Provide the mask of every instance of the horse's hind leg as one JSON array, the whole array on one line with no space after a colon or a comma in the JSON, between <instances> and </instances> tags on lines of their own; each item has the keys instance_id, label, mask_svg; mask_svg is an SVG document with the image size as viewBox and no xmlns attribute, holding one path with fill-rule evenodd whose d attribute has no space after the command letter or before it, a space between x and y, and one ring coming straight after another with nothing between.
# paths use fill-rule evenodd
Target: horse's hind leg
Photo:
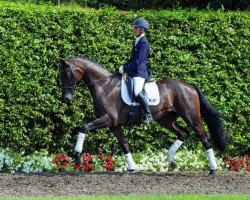
<instances>
[{"instance_id":1,"label":"horse's hind leg","mask_svg":"<svg viewBox=\"0 0 250 200\"><path fill-rule=\"evenodd\" d=\"M178 115L174 113L172 113L165 117L158 120L159 124L164 127L173 132L176 134L178 139L172 144L168 151L168 161L169 165L173 168L176 168L176 164L174 160L174 156L176 152L180 147L184 141L188 136L188 132L176 122Z\"/></svg>"},{"instance_id":2,"label":"horse's hind leg","mask_svg":"<svg viewBox=\"0 0 250 200\"><path fill-rule=\"evenodd\" d=\"M214 154L210 140L209 136L208 136L203 127L201 118L200 111L198 111L194 109L192 109L192 112L187 113L181 117L183 117L183 118L186 122L199 136L202 141L202 143L206 150L210 167L210 171L209 174L210 176L214 176L215 175L215 171L217 167Z\"/></svg>"},{"instance_id":3,"label":"horse's hind leg","mask_svg":"<svg viewBox=\"0 0 250 200\"><path fill-rule=\"evenodd\" d=\"M133 162L132 154L130 152L129 147L125 138L121 127L114 127L109 129L111 129L111 130L115 135L118 140L119 143L125 156L126 162L127 160L128 171L132 171L136 170L136 166L134 160Z\"/></svg>"}]
</instances>

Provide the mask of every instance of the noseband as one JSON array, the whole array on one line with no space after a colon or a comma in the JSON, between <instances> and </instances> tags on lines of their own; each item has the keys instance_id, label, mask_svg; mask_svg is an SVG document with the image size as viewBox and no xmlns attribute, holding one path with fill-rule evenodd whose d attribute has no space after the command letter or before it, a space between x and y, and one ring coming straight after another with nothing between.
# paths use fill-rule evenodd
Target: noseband
<instances>
[{"instance_id":1,"label":"noseband","mask_svg":"<svg viewBox=\"0 0 250 200\"><path fill-rule=\"evenodd\" d=\"M70 81L70 86L68 87L62 88L62 91L72 90L73 91L76 89L77 85L77 83L78 79L73 71L73 68L76 68L70 63L66 66L69 66L69 68L62 70L60 70L60 75L62 78L62 75L69 71L70 71L72 75Z\"/></svg>"}]
</instances>

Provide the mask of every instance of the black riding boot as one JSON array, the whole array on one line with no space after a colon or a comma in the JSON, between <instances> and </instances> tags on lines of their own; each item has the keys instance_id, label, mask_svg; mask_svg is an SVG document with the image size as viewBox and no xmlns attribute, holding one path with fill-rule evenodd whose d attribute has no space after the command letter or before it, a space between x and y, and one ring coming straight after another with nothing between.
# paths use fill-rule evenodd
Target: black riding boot
<instances>
[{"instance_id":1,"label":"black riding boot","mask_svg":"<svg viewBox=\"0 0 250 200\"><path fill-rule=\"evenodd\" d=\"M153 119L150 108L146 99L142 91L137 95L136 99L143 111L144 112L143 123L147 123L148 124L154 121L153 120Z\"/></svg>"}]
</instances>

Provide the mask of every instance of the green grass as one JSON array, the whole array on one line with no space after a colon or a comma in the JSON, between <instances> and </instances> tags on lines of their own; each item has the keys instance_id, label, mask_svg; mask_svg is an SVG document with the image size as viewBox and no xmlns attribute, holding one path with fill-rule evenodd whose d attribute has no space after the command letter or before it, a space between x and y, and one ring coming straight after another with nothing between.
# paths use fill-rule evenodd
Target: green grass
<instances>
[{"instance_id":1,"label":"green grass","mask_svg":"<svg viewBox=\"0 0 250 200\"><path fill-rule=\"evenodd\" d=\"M160 195L154 195L148 196L142 195L132 196L92 196L72 197L12 197L6 198L0 197L0 200L15 200L13 199L22 200L26 199L29 200L61 200L65 199L70 200L150 200L154 199L161 200L248 200L250 199L250 195L245 195L241 194L243 195L168 195L170 196L164 195L166 196Z\"/></svg>"}]
</instances>

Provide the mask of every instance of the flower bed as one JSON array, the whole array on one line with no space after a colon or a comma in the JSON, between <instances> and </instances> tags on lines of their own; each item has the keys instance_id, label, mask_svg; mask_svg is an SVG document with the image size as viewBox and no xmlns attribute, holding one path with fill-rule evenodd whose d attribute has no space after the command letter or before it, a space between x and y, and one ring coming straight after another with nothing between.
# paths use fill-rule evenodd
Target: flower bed
<instances>
[{"instance_id":1,"label":"flower bed","mask_svg":"<svg viewBox=\"0 0 250 200\"><path fill-rule=\"evenodd\" d=\"M82 154L82 158L83 162L81 166L76 166L73 159L69 156L65 154L50 154L46 151L38 152L32 155L27 156L21 155L12 151L9 149L0 149L0 172L6 172L10 173L21 172L29 173L30 172L46 172L79 171L92 172L115 171L119 172L127 170L127 168L124 156L118 156L92 155L89 153ZM163 150L162 152L155 152L148 150L149 151L133 154L134 159L137 165L138 171L165 172L171 170L173 170L167 166L167 150ZM175 158L177 165L176 171L204 171L209 169L205 152L201 150L189 151L185 147L176 154ZM225 161L221 158L215 158L218 166L218 170L226 170L242 172L250 171L250 155L243 157L226 157Z\"/></svg>"},{"instance_id":2,"label":"flower bed","mask_svg":"<svg viewBox=\"0 0 250 200\"><path fill-rule=\"evenodd\" d=\"M82 153L82 158L83 162L81 166L73 165L73 168L77 170L86 171L88 172L93 171L99 172L100 171L114 171L115 169L115 164L113 159L112 156L107 156L106 159L104 155L92 155L88 153L84 153L83 155Z\"/></svg>"},{"instance_id":3,"label":"flower bed","mask_svg":"<svg viewBox=\"0 0 250 200\"><path fill-rule=\"evenodd\" d=\"M245 157L238 156L240 157L226 157L225 166L229 171L239 171L241 172L250 171L250 155L249 155Z\"/></svg>"}]
</instances>

